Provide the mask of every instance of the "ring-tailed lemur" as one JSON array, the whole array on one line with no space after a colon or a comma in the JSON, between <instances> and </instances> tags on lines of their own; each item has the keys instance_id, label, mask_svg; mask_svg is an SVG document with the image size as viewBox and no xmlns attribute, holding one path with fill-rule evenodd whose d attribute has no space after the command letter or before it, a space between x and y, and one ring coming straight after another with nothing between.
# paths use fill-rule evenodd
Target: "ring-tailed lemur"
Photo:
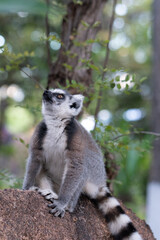
<instances>
[{"instance_id":1,"label":"ring-tailed lemur","mask_svg":"<svg viewBox=\"0 0 160 240\"><path fill-rule=\"evenodd\" d=\"M33 135L30 146L29 155L27 162L26 172L23 185L23 189L31 189L36 190L47 199L53 202L48 206L51 208L50 212L56 216L64 216L65 210L73 212L81 193L84 193L96 201L108 224L109 229L115 240L142 240L142 238L136 230L131 221L131 220L125 213L121 207L117 199L112 196L106 185L106 180L107 178L102 155L99 148L91 136L74 117L80 113L82 107L83 99L83 95L71 95L66 91L59 89L47 90L43 93L42 108L43 120L37 127Z\"/></svg>"}]
</instances>

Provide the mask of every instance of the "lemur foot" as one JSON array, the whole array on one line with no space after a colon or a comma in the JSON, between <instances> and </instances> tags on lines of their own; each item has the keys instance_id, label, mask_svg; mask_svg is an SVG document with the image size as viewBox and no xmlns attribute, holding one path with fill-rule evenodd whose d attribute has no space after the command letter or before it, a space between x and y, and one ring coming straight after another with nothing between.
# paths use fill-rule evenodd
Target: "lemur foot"
<instances>
[{"instance_id":1,"label":"lemur foot","mask_svg":"<svg viewBox=\"0 0 160 240\"><path fill-rule=\"evenodd\" d=\"M65 213L65 206L58 201L59 200L54 200L54 202L53 203L48 205L48 207L52 208L49 212L52 214L56 217L60 216L58 217L64 217Z\"/></svg>"},{"instance_id":2,"label":"lemur foot","mask_svg":"<svg viewBox=\"0 0 160 240\"><path fill-rule=\"evenodd\" d=\"M38 193L42 195L46 200L51 200L52 201L54 199L58 199L58 195L56 193L49 189L38 189Z\"/></svg>"}]
</instances>

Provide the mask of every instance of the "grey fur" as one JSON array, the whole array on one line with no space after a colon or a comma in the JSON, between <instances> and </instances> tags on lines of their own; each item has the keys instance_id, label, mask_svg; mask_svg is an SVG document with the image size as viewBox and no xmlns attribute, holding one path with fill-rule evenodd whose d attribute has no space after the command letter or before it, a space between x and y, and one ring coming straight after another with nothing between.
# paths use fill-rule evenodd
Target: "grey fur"
<instances>
[{"instance_id":1,"label":"grey fur","mask_svg":"<svg viewBox=\"0 0 160 240\"><path fill-rule=\"evenodd\" d=\"M30 146L29 155L27 162L26 172L23 185L23 189L31 189L36 190L44 196L47 200L51 200L53 202L48 206L51 208L50 212L56 216L64 216L66 210L73 212L81 193L84 193L92 199L96 199L99 207L102 212L108 220L108 225L111 232L114 237L121 236L119 239L137 240L143 240L132 225L131 221L121 208L119 202L113 197L111 195L106 185L107 176L106 175L102 154L99 148L91 136L74 117L81 111L83 99L83 95L71 95L66 91L59 89L46 91L43 96L42 107L43 120L37 127L32 138ZM116 217L114 216L112 212L116 212ZM119 217L120 222L116 221Z\"/></svg>"}]
</instances>

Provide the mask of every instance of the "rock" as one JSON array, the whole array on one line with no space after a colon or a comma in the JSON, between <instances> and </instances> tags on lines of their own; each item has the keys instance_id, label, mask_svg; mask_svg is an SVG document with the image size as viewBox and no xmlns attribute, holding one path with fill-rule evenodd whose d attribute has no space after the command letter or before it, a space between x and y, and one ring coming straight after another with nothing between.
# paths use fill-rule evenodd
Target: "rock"
<instances>
[{"instance_id":1,"label":"rock","mask_svg":"<svg viewBox=\"0 0 160 240\"><path fill-rule=\"evenodd\" d=\"M24 191L16 189L7 189L5 190L0 190L0 240L69 240L112 240L112 239L106 225L105 220L101 214L96 208L92 202L85 197L81 197L78 205L74 213L70 214L67 211L64 218L57 218L50 214L49 213L49 209L47 206L48 202L41 196L37 192L31 191ZM153 240L155 239L149 227L145 222L136 217L134 213L124 207L126 212L131 218L137 230L141 233L145 240Z\"/></svg>"}]
</instances>

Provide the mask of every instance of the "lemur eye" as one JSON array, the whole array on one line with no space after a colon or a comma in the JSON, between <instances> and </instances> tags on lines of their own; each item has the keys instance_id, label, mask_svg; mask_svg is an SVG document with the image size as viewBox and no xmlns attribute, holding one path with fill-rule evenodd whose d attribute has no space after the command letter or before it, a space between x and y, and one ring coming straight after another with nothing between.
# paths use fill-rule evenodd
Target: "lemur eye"
<instances>
[{"instance_id":1,"label":"lemur eye","mask_svg":"<svg viewBox=\"0 0 160 240\"><path fill-rule=\"evenodd\" d=\"M58 94L55 96L59 99L64 99L64 95L62 94Z\"/></svg>"}]
</instances>

